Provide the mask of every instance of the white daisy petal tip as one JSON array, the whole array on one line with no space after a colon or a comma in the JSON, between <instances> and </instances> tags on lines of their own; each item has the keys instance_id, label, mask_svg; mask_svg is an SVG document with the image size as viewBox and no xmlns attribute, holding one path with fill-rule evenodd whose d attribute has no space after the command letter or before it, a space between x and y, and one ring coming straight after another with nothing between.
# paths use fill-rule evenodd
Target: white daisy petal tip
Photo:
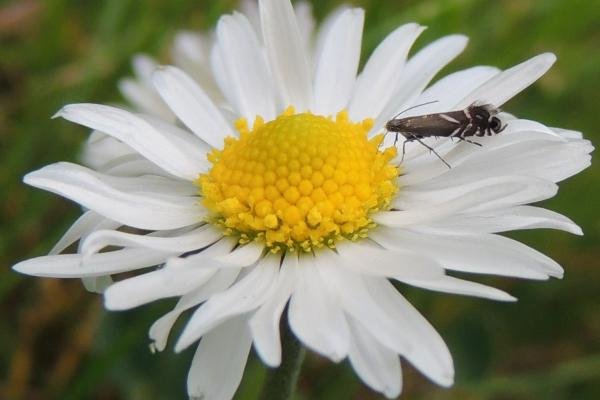
<instances>
[{"instance_id":1,"label":"white daisy petal tip","mask_svg":"<svg viewBox=\"0 0 600 400\"><path fill-rule=\"evenodd\" d=\"M22 179L23 183L24 183L30 186L35 186L36 174L37 170L28 173L24 175Z\"/></svg>"},{"instance_id":2,"label":"white daisy petal tip","mask_svg":"<svg viewBox=\"0 0 600 400\"><path fill-rule=\"evenodd\" d=\"M558 279L563 279L564 277L564 270L561 266L557 264L556 268L555 268L548 272L548 275L551 277Z\"/></svg>"},{"instance_id":3,"label":"white daisy petal tip","mask_svg":"<svg viewBox=\"0 0 600 400\"><path fill-rule=\"evenodd\" d=\"M517 302L518 300L518 298L509 294L505 292L501 292L504 294L497 296L494 300L498 301L509 302Z\"/></svg>"},{"instance_id":4,"label":"white daisy petal tip","mask_svg":"<svg viewBox=\"0 0 600 400\"><path fill-rule=\"evenodd\" d=\"M52 119L61 118L71 121L71 116L73 112L78 110L81 107L95 106L94 105L93 103L70 103L72 104L67 104L63 106L51 117Z\"/></svg>"},{"instance_id":5,"label":"white daisy petal tip","mask_svg":"<svg viewBox=\"0 0 600 400\"><path fill-rule=\"evenodd\" d=\"M57 112L51 116L51 119L56 119L62 117L64 111L64 107L60 109Z\"/></svg>"},{"instance_id":6,"label":"white daisy petal tip","mask_svg":"<svg viewBox=\"0 0 600 400\"><path fill-rule=\"evenodd\" d=\"M559 224L556 228L575 235L579 236L583 236L584 234L583 230L579 225L569 218L563 215L556 213L552 212L552 215L556 215L556 219Z\"/></svg>"},{"instance_id":7,"label":"white daisy petal tip","mask_svg":"<svg viewBox=\"0 0 600 400\"><path fill-rule=\"evenodd\" d=\"M529 74L530 74L534 81L542 77L554 64L557 60L557 56L551 52L545 52L533 57L520 64L527 68Z\"/></svg>"},{"instance_id":8,"label":"white daisy petal tip","mask_svg":"<svg viewBox=\"0 0 600 400\"><path fill-rule=\"evenodd\" d=\"M34 258L30 259L19 262L11 267L13 271L28 275L35 276L37 276L40 269L39 266L31 262L36 259Z\"/></svg>"},{"instance_id":9,"label":"white daisy petal tip","mask_svg":"<svg viewBox=\"0 0 600 400\"><path fill-rule=\"evenodd\" d=\"M155 342L152 342L148 344L149 351L153 354L155 354L163 350L164 349L159 349Z\"/></svg>"},{"instance_id":10,"label":"white daisy petal tip","mask_svg":"<svg viewBox=\"0 0 600 400\"><path fill-rule=\"evenodd\" d=\"M461 53L467 46L469 42L470 38L467 36L463 34L451 34L439 40L443 40L450 44L455 48L457 53Z\"/></svg>"},{"instance_id":11,"label":"white daisy petal tip","mask_svg":"<svg viewBox=\"0 0 600 400\"><path fill-rule=\"evenodd\" d=\"M107 310L116 311L122 311L130 309L135 307L139 304L135 304L135 300L133 298L135 294L128 293L122 290L121 291L122 283L126 281L120 281L108 287L105 291L103 295L103 302L104 306Z\"/></svg>"},{"instance_id":12,"label":"white daisy petal tip","mask_svg":"<svg viewBox=\"0 0 600 400\"><path fill-rule=\"evenodd\" d=\"M175 353L180 353L184 351L195 342L201 338L197 335L190 335L190 333L184 329L183 333L180 335L175 344L174 349Z\"/></svg>"},{"instance_id":13,"label":"white daisy petal tip","mask_svg":"<svg viewBox=\"0 0 600 400\"><path fill-rule=\"evenodd\" d=\"M272 368L278 368L281 364L281 353L276 354L274 353L267 353L263 352L255 346L255 350L262 361L267 367Z\"/></svg>"},{"instance_id":14,"label":"white daisy petal tip","mask_svg":"<svg viewBox=\"0 0 600 400\"><path fill-rule=\"evenodd\" d=\"M557 56L554 53L550 52L546 52L536 56L536 57L540 59L540 64L544 66L547 66L548 70L557 60Z\"/></svg>"},{"instance_id":15,"label":"white daisy petal tip","mask_svg":"<svg viewBox=\"0 0 600 400\"><path fill-rule=\"evenodd\" d=\"M125 307L119 299L119 298L113 295L114 288L112 291L111 289L114 286L108 287L104 293L103 300L104 307L108 310L117 311L121 311L126 310L130 307Z\"/></svg>"},{"instance_id":16,"label":"white daisy petal tip","mask_svg":"<svg viewBox=\"0 0 600 400\"><path fill-rule=\"evenodd\" d=\"M436 380L435 383L443 387L448 388L453 386L455 381L455 379L453 371L450 373L441 377L439 378L441 379Z\"/></svg>"}]
</instances>

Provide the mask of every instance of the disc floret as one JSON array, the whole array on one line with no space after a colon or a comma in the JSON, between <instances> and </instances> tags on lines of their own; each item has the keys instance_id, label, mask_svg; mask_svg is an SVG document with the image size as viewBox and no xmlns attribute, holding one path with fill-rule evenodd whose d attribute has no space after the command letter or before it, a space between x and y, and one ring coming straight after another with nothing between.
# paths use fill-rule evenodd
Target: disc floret
<instances>
[{"instance_id":1,"label":"disc floret","mask_svg":"<svg viewBox=\"0 0 600 400\"><path fill-rule=\"evenodd\" d=\"M213 150L209 155L209 160L213 165L212 169L198 178L203 203L211 213L210 222L225 229L226 234L239 237L240 244L255 240L263 241L271 251L276 252L282 249L307 251L324 246L334 247L339 240L348 239L354 241L368 236L368 230L375 226L369 215L378 211L389 209L391 200L397 191L398 168L389 162L396 156L396 149L392 147L382 151L378 150L384 136L378 135L369 140L367 134L374 124L370 118L357 123L349 120L347 112L343 111L332 118L306 113L296 114L291 106L275 119L267 123L257 116L251 129L244 118L236 122L239 138L228 137L222 150Z\"/></svg>"}]
</instances>

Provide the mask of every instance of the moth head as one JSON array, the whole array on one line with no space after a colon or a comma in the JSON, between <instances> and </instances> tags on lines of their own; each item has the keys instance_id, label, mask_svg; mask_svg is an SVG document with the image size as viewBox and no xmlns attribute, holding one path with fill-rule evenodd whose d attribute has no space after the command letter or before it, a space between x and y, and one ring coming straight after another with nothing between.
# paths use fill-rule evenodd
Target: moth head
<instances>
[{"instance_id":1,"label":"moth head","mask_svg":"<svg viewBox=\"0 0 600 400\"><path fill-rule=\"evenodd\" d=\"M501 132L504 128L501 121L498 117L494 116L491 116L489 120L489 124L490 128L493 132L497 133Z\"/></svg>"}]
</instances>

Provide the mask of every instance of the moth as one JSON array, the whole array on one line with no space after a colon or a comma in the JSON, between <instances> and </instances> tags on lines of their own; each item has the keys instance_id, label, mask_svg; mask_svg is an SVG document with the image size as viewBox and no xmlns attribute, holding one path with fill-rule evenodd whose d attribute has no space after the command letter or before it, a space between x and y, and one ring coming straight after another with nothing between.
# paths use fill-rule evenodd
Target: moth
<instances>
[{"instance_id":1,"label":"moth","mask_svg":"<svg viewBox=\"0 0 600 400\"><path fill-rule=\"evenodd\" d=\"M444 137L453 138L480 146L482 144L466 139L468 137L477 137L490 136L502 132L506 127L496 115L501 111L490 104L480 104L476 102L462 110L439 113L403 118L393 118L386 123L385 129L396 134L394 144L398 143L398 135L404 136L405 140L402 151L402 159L404 158L406 142L417 141L432 152L450 168L451 167L436 151L421 140L428 137Z\"/></svg>"}]
</instances>

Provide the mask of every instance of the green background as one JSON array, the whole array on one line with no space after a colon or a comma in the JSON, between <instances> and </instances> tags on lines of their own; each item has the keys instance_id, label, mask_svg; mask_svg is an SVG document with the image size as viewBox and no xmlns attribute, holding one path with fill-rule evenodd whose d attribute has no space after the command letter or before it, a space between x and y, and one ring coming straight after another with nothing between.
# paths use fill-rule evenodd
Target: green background
<instances>
[{"instance_id":1,"label":"green background","mask_svg":"<svg viewBox=\"0 0 600 400\"><path fill-rule=\"evenodd\" d=\"M170 299L124 313L107 313L101 307L101 297L84 291L78 281L39 279L17 275L9 267L20 259L45 254L78 214L78 207L58 197L23 185L20 179L26 172L59 160L75 161L87 131L77 125L49 118L64 104L74 102L123 102L115 86L118 79L131 73L129 63L133 53L148 52L167 64L169 45L177 29L207 30L213 27L219 15L235 9L235 1L159 1L107 0L103 1L21 0L0 2L0 220L0 399L184 399L187 369L192 355L191 350L177 356L169 350L153 356L148 350L147 330L152 321L174 304ZM562 184L558 196L543 205L569 216L584 228L584 238L557 231L524 232L512 235L554 258L566 268L565 279L542 282L481 277L479 281L496 285L521 299L513 304L402 289L445 338L453 355L457 372L455 386L449 390L435 387L404 362L404 399L600 399L600 268L599 169L595 166ZM504 106L507 111L554 126L576 129L597 144L599 139L600 9L596 1L551 0L537 1L509 0L381 1L354 1L366 10L363 59L389 31L404 22L415 21L430 27L417 42L416 49L443 35L462 32L471 38L467 51L440 74L475 65L495 65L505 69L540 52L554 51L559 61L543 79ZM306 360L299 385L298 399L376 399L381 397L363 386L346 363L335 365L312 354ZM253 354L236 398L255 399L266 371ZM340 2L331 0L312 2L319 21Z\"/></svg>"}]
</instances>

